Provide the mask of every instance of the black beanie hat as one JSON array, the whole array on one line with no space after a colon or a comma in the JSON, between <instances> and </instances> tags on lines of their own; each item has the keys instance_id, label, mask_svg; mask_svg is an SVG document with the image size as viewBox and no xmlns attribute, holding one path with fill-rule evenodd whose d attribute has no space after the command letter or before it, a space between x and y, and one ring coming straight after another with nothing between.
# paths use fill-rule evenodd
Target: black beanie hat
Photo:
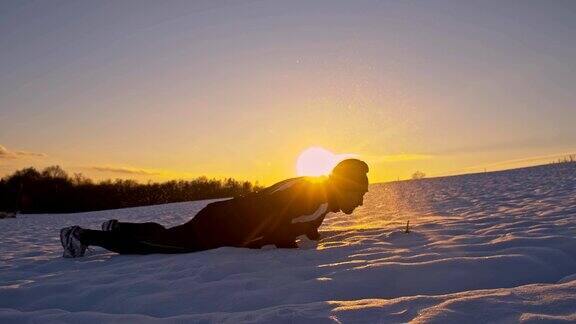
<instances>
[{"instance_id":1,"label":"black beanie hat","mask_svg":"<svg viewBox=\"0 0 576 324\"><path fill-rule=\"evenodd\" d=\"M349 190L364 191L368 191L368 179L366 174L369 172L369 167L365 162L357 159L347 159L338 163L333 169L330 176L338 187Z\"/></svg>"}]
</instances>

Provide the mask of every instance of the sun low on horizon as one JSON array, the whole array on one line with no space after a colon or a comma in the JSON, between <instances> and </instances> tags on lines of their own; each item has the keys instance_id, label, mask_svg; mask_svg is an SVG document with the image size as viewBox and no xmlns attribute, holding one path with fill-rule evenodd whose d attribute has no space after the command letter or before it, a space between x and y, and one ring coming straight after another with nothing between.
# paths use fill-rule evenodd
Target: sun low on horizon
<instances>
[{"instance_id":1,"label":"sun low on horizon","mask_svg":"<svg viewBox=\"0 0 576 324\"><path fill-rule=\"evenodd\" d=\"M312 176L316 177L329 175L332 170L339 162L348 157L355 156L354 154L336 154L322 147L314 146L306 149L299 154L296 163L296 172L298 176Z\"/></svg>"}]
</instances>

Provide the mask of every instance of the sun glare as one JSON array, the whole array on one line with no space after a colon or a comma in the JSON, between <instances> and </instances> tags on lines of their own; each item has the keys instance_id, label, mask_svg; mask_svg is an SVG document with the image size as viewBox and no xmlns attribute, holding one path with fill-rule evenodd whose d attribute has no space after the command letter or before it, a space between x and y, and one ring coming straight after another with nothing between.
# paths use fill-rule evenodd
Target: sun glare
<instances>
[{"instance_id":1,"label":"sun glare","mask_svg":"<svg viewBox=\"0 0 576 324\"><path fill-rule=\"evenodd\" d=\"M336 164L340 161L340 157L331 152L321 147L310 147L302 152L297 158L296 169L298 176L319 176L328 175Z\"/></svg>"}]
</instances>

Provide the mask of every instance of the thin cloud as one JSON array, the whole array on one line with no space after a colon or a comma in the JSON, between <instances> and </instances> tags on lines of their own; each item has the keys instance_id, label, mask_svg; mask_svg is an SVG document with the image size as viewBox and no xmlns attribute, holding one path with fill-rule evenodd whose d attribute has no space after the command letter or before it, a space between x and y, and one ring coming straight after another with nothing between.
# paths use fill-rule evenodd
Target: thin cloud
<instances>
[{"instance_id":1,"label":"thin cloud","mask_svg":"<svg viewBox=\"0 0 576 324\"><path fill-rule=\"evenodd\" d=\"M95 166L91 168L96 171L105 172L109 172L126 174L137 175L158 175L162 174L160 172L148 170L132 168L124 167L119 167L99 166Z\"/></svg>"},{"instance_id":2,"label":"thin cloud","mask_svg":"<svg viewBox=\"0 0 576 324\"><path fill-rule=\"evenodd\" d=\"M485 169L494 171L502 168L511 167L518 167L533 164L537 164L548 163L556 161L560 159L574 154L574 152L567 153L560 153L548 155L536 156L529 157L495 162L481 165L477 165L458 169L447 172L438 173L433 176L439 176L443 175L456 174L466 172L480 171Z\"/></svg>"},{"instance_id":3,"label":"thin cloud","mask_svg":"<svg viewBox=\"0 0 576 324\"><path fill-rule=\"evenodd\" d=\"M549 136L537 137L533 136L512 140L501 140L495 143L491 143L449 148L441 150L430 151L430 154L443 156L448 155L467 154L508 151L510 150L529 147L532 148L547 148L552 146L565 145L572 145L576 139L576 134L570 133L563 133Z\"/></svg>"},{"instance_id":4,"label":"thin cloud","mask_svg":"<svg viewBox=\"0 0 576 324\"><path fill-rule=\"evenodd\" d=\"M374 163L386 163L410 161L421 160L425 160L432 159L434 156L430 154L409 154L403 153L401 154L384 155L374 156L369 156L365 157L371 162Z\"/></svg>"},{"instance_id":5,"label":"thin cloud","mask_svg":"<svg viewBox=\"0 0 576 324\"><path fill-rule=\"evenodd\" d=\"M43 153L30 152L24 151L11 151L4 147L4 146L0 145L0 159L19 159L29 157L47 157L47 155Z\"/></svg>"},{"instance_id":6,"label":"thin cloud","mask_svg":"<svg viewBox=\"0 0 576 324\"><path fill-rule=\"evenodd\" d=\"M485 165L484 167L495 167L504 166L512 164L528 163L537 162L552 162L555 160L574 154L573 152L571 153L564 153L554 154L550 155L536 156L525 158L515 159L503 161L498 162Z\"/></svg>"}]
</instances>

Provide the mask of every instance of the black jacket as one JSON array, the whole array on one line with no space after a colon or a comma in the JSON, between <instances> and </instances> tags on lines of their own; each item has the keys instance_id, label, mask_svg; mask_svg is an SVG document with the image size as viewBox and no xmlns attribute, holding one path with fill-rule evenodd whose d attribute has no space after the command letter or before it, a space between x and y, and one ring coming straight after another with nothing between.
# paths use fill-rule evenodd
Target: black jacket
<instances>
[{"instance_id":1,"label":"black jacket","mask_svg":"<svg viewBox=\"0 0 576 324\"><path fill-rule=\"evenodd\" d=\"M326 181L318 181L318 178L308 177L299 177L282 181L261 191L232 199L210 203L203 209L187 224L193 228L193 234L198 243L204 248L213 248L223 246L233 246L258 248L268 244L273 244L279 247L296 247L295 239L302 234L313 240L319 240L318 229L327 213L334 210L334 203L330 201L329 187Z\"/></svg>"}]
</instances>

